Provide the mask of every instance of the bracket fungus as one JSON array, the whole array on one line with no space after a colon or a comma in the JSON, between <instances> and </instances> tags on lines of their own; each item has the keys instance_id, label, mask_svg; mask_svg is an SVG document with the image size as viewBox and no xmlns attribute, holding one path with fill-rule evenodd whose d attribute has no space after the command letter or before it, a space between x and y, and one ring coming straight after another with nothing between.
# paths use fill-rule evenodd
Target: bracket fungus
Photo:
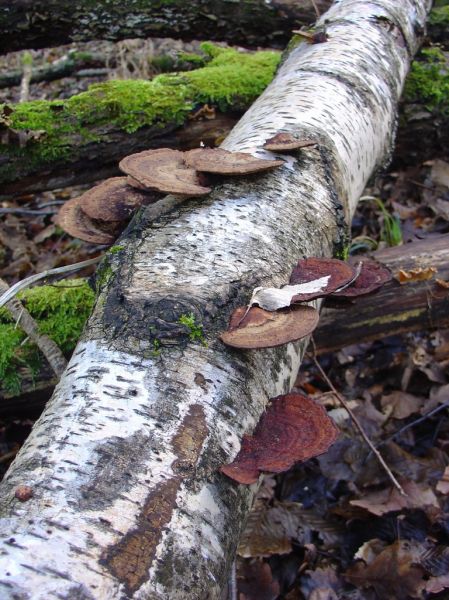
<instances>
[{"instance_id":1,"label":"bracket fungus","mask_svg":"<svg viewBox=\"0 0 449 600\"><path fill-rule=\"evenodd\" d=\"M279 473L289 469L294 463L307 460L324 453L336 441L339 432L333 421L327 414L325 409L310 398L297 393L289 393L272 399L266 411L259 421L252 436L245 435L242 440L241 449L232 463L221 467L221 471L230 478L242 484L254 484L258 479L260 472Z\"/></svg>"},{"instance_id":2,"label":"bracket fungus","mask_svg":"<svg viewBox=\"0 0 449 600\"><path fill-rule=\"evenodd\" d=\"M160 198L160 195L155 193L139 191L128 184L127 177L114 177L108 179L88 190L78 198L81 209L92 219L107 221L125 221L130 217L133 211L143 205L151 203Z\"/></svg>"},{"instance_id":3,"label":"bracket fungus","mask_svg":"<svg viewBox=\"0 0 449 600\"><path fill-rule=\"evenodd\" d=\"M307 301L328 295L338 290L353 280L356 275L356 270L353 266L338 259L320 258L308 258L299 261L293 270L289 281L290 285L304 284L324 277L328 277L326 285L317 291L313 292L298 293L292 298L292 302L298 302Z\"/></svg>"},{"instance_id":4,"label":"bracket fungus","mask_svg":"<svg viewBox=\"0 0 449 600\"><path fill-rule=\"evenodd\" d=\"M348 285L342 289L332 293L330 298L353 298L362 295L368 294L376 290L392 279L393 277L389 269L377 261L363 257L360 261L361 265L361 269L359 275Z\"/></svg>"},{"instance_id":5,"label":"bracket fungus","mask_svg":"<svg viewBox=\"0 0 449 600\"><path fill-rule=\"evenodd\" d=\"M81 209L80 202L80 198L75 198L65 202L54 219L55 223L72 236L88 242L97 244L108 245L114 241L117 231L117 223L109 223L103 222L102 224L89 218L85 212ZM106 227L110 231L104 231L101 227Z\"/></svg>"},{"instance_id":6,"label":"bracket fungus","mask_svg":"<svg viewBox=\"0 0 449 600\"><path fill-rule=\"evenodd\" d=\"M274 152L284 152L299 149L305 147L316 145L316 141L305 139L301 139L296 137L292 134L285 132L280 132L268 139L267 139L263 147L266 150Z\"/></svg>"},{"instance_id":7,"label":"bracket fungus","mask_svg":"<svg viewBox=\"0 0 449 600\"><path fill-rule=\"evenodd\" d=\"M149 150L130 155L121 160L119 164L121 171L128 175L142 185L145 189L185 196L201 196L210 193L211 188L202 186L197 172L185 163L184 158L186 153L168 148Z\"/></svg>"},{"instance_id":8,"label":"bracket fungus","mask_svg":"<svg viewBox=\"0 0 449 600\"><path fill-rule=\"evenodd\" d=\"M319 312L311 306L298 306L275 312L269 312L257 307L250 308L244 307L239 307L232 313L228 330L220 335L220 339L228 346L241 349L259 349L280 346L290 342L296 341L310 334L317 326L319 319Z\"/></svg>"},{"instance_id":9,"label":"bracket fungus","mask_svg":"<svg viewBox=\"0 0 449 600\"><path fill-rule=\"evenodd\" d=\"M237 152L232 152L219 148L198 148L184 153L186 165L201 172L228 175L241 175L261 172L275 168L284 164L283 160L269 160L257 158L250 154Z\"/></svg>"}]
</instances>

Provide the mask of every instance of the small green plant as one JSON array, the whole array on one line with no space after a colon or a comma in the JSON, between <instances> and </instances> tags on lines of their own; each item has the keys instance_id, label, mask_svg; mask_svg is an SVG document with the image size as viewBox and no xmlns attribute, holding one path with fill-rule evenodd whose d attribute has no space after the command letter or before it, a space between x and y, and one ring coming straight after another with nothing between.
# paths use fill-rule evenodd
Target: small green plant
<instances>
[{"instance_id":1,"label":"small green plant","mask_svg":"<svg viewBox=\"0 0 449 600\"><path fill-rule=\"evenodd\" d=\"M361 197L361 201L374 201L380 210L382 217L380 236L381 241L383 241L389 246L394 246L401 245L403 241L400 219L396 216L389 213L384 204L380 199L371 196Z\"/></svg>"},{"instance_id":2,"label":"small green plant","mask_svg":"<svg viewBox=\"0 0 449 600\"><path fill-rule=\"evenodd\" d=\"M151 351L151 356L155 358L159 357L161 353L161 343L159 339L155 338L156 339L153 339L152 345L153 347Z\"/></svg>"},{"instance_id":3,"label":"small green plant","mask_svg":"<svg viewBox=\"0 0 449 600\"><path fill-rule=\"evenodd\" d=\"M113 245L109 250L109 254L117 254L123 250L124 250L125 247L122 245Z\"/></svg>"},{"instance_id":4,"label":"small green plant","mask_svg":"<svg viewBox=\"0 0 449 600\"><path fill-rule=\"evenodd\" d=\"M187 314L182 314L177 322L187 327L189 331L189 338L192 342L199 341L202 345L206 346L207 345L204 337L204 333L202 325L196 323L195 317L193 313Z\"/></svg>"}]
</instances>

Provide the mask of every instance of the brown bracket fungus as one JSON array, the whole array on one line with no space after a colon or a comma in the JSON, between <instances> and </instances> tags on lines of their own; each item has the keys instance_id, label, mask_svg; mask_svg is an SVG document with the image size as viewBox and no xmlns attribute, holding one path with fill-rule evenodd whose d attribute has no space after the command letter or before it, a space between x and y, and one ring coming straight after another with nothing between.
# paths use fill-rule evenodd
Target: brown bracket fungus
<instances>
[{"instance_id":1,"label":"brown bracket fungus","mask_svg":"<svg viewBox=\"0 0 449 600\"><path fill-rule=\"evenodd\" d=\"M228 175L240 175L261 172L284 165L284 161L280 160L270 160L260 159L246 153L232 152L219 148L198 148L184 153L186 165L201 172Z\"/></svg>"},{"instance_id":2,"label":"brown bracket fungus","mask_svg":"<svg viewBox=\"0 0 449 600\"><path fill-rule=\"evenodd\" d=\"M102 230L99 224L95 222L86 215L81 208L79 198L75 198L67 201L62 207L53 221L73 237L92 243L106 245L112 244L116 237L116 232L115 227L113 232L107 232ZM108 225L105 221L103 225Z\"/></svg>"},{"instance_id":3,"label":"brown bracket fungus","mask_svg":"<svg viewBox=\"0 0 449 600\"><path fill-rule=\"evenodd\" d=\"M119 169L141 184L145 189L167 193L194 197L208 194L212 189L202 186L198 175L193 168L185 165L183 152L167 148L153 150L149 150L127 156L119 162Z\"/></svg>"},{"instance_id":4,"label":"brown bracket fungus","mask_svg":"<svg viewBox=\"0 0 449 600\"><path fill-rule=\"evenodd\" d=\"M227 345L235 348L246 349L257 349L274 347L298 340L310 334L317 326L319 319L319 313L314 308L306 306L300 306L274 312L269 312L257 307L250 308L244 307L237 308L232 314L228 330L220 335L220 339Z\"/></svg>"},{"instance_id":5,"label":"brown bracket fungus","mask_svg":"<svg viewBox=\"0 0 449 600\"><path fill-rule=\"evenodd\" d=\"M321 258L308 258L299 261L293 270L289 281L290 285L295 285L307 283L327 276L328 280L325 287L317 292L297 294L292 298L292 302L302 302L329 295L350 282L356 275L356 269L349 264L337 259Z\"/></svg>"},{"instance_id":6,"label":"brown bracket fungus","mask_svg":"<svg viewBox=\"0 0 449 600\"><path fill-rule=\"evenodd\" d=\"M305 147L316 145L316 142L312 140L302 139L297 138L293 135L285 132L281 132L266 140L263 148L269 151L276 152L284 152L299 149Z\"/></svg>"},{"instance_id":7,"label":"brown bracket fungus","mask_svg":"<svg viewBox=\"0 0 449 600\"><path fill-rule=\"evenodd\" d=\"M324 453L336 440L338 436L338 429L323 407L314 402L311 398L295 393L291 393L273 398L266 411L262 416L256 427L253 435L243 437L240 451L232 463L221 467L221 471L230 478L242 484L254 484L258 479L260 472L278 473L288 470L295 462L304 461Z\"/></svg>"},{"instance_id":8,"label":"brown bracket fungus","mask_svg":"<svg viewBox=\"0 0 449 600\"><path fill-rule=\"evenodd\" d=\"M368 294L376 290L392 279L393 277L389 269L380 263L371 259L361 258L361 269L359 274L352 283L343 289L335 292L331 294L331 298L351 298L362 295Z\"/></svg>"},{"instance_id":9,"label":"brown bracket fungus","mask_svg":"<svg viewBox=\"0 0 449 600\"><path fill-rule=\"evenodd\" d=\"M114 177L106 180L87 191L83 195L78 198L82 210L92 219L107 221L126 221L136 209L143 205L154 202L160 198L160 194L140 191L129 185L127 181L127 177Z\"/></svg>"}]
</instances>

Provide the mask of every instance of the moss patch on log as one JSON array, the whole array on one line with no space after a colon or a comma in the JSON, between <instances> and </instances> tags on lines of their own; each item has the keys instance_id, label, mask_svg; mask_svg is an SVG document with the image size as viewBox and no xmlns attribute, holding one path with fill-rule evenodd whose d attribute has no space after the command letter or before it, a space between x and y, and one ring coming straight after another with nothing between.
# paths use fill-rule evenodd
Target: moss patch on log
<instances>
[{"instance_id":1,"label":"moss patch on log","mask_svg":"<svg viewBox=\"0 0 449 600\"><path fill-rule=\"evenodd\" d=\"M75 346L93 306L95 296L85 279L74 279L57 283L25 290L17 295L38 324L40 332L49 336L61 349L66 354L70 353ZM19 393L21 386L21 376L24 370L33 375L38 370L43 358L35 345L26 341L26 334L16 325L7 308L2 307L0 311L0 379L3 390L8 393Z\"/></svg>"},{"instance_id":2,"label":"moss patch on log","mask_svg":"<svg viewBox=\"0 0 449 600\"><path fill-rule=\"evenodd\" d=\"M407 102L417 102L425 105L429 111L435 111L445 115L449 115L449 61L445 53L437 47L423 49L418 58L412 64L410 73L405 85L404 96Z\"/></svg>"},{"instance_id":3,"label":"moss patch on log","mask_svg":"<svg viewBox=\"0 0 449 600\"><path fill-rule=\"evenodd\" d=\"M78 146L101 140L101 128L122 130L130 134L145 126L164 128L168 125L181 125L189 113L202 103L209 103L224 111L231 109L243 110L257 98L272 79L280 57L279 52L269 51L245 53L219 47L206 43L201 47L208 61L204 67L189 72L159 75L150 81L142 80L116 80L90 86L88 90L65 100L41 101L32 101L12 106L0 105L0 127L5 132L2 139L8 139L6 154L23 159L34 165L41 165L62 159L69 159L75 138ZM6 163L0 169L0 178L8 180L14 179L14 173L10 172L11 166Z\"/></svg>"}]
</instances>

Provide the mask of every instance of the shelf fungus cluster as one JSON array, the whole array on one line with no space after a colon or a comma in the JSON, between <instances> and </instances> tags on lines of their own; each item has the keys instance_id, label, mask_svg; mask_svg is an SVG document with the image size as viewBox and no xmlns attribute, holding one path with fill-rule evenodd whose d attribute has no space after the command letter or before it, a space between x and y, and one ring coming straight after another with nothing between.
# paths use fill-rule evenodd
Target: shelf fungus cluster
<instances>
[{"instance_id":1,"label":"shelf fungus cluster","mask_svg":"<svg viewBox=\"0 0 449 600\"><path fill-rule=\"evenodd\" d=\"M319 317L316 308L298 304L322 297L349 299L375 291L392 278L390 271L384 266L373 260L364 258L351 264L336 259L308 258L298 262L291 275L289 284L281 288L256 288L247 307L239 307L232 313L228 330L220 335L220 339L228 346L241 349L257 349L278 346L301 339L312 333L318 323ZM220 468L224 474L241 484L251 484L256 482L261 472L277 473L287 470L296 462L307 460L325 452L336 439L338 432L332 420L327 415L325 410L312 399L299 394L288 394L272 399L268 408L257 425L253 436L244 436L240 451L233 462Z\"/></svg>"},{"instance_id":2,"label":"shelf fungus cluster","mask_svg":"<svg viewBox=\"0 0 449 600\"><path fill-rule=\"evenodd\" d=\"M242 175L261 172L283 165L283 160L273 160L259 159L249 154L231 152L221 149L200 148L184 152L167 148L149 150L127 156L119 164L119 168L126 176L108 179L78 197L66 202L60 210L55 220L62 229L74 237L96 244L111 244L125 227L133 212L138 208L157 201L166 194L172 194L187 198L203 196L212 192L207 180L208 174L225 175Z\"/></svg>"}]
</instances>

